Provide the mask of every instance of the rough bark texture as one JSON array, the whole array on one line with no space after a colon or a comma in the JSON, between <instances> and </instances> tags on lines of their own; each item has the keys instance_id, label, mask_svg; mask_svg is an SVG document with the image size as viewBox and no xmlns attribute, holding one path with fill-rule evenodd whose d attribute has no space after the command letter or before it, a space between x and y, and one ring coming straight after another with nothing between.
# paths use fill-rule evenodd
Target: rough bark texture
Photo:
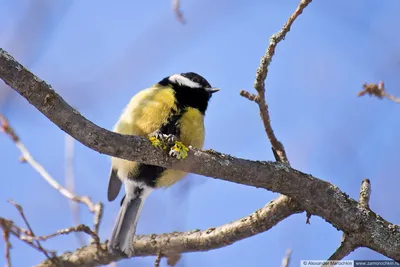
<instances>
[{"instance_id":1,"label":"rough bark texture","mask_svg":"<svg viewBox=\"0 0 400 267\"><path fill-rule=\"evenodd\" d=\"M243 239L257 234L266 231L291 215L303 211L296 203L285 196L280 196L275 200L270 202L263 208L246 217L221 226L216 228L211 228L202 231L197 230L181 233L177 232L168 234L154 235L136 236L134 241L135 251L135 256L142 256L157 255L161 253L168 256L168 251L175 253L202 251L206 251L226 246ZM106 250L106 244L102 244L103 251L99 253L97 247L94 245L84 247L72 253L66 253L56 258L62 267L71 267L101 265L108 264L113 261L121 259L120 256L109 254ZM49 260L47 260L36 267L49 267L55 265Z\"/></svg>"},{"instance_id":2,"label":"rough bark texture","mask_svg":"<svg viewBox=\"0 0 400 267\"><path fill-rule=\"evenodd\" d=\"M167 156L164 152L153 147L147 139L135 136L126 136L108 131L92 123L70 106L47 84L35 76L15 60L4 50L0 49L0 78L27 100L49 119L64 131L86 146L101 153L134 161L187 171L202 175L251 186L262 188L289 196L301 204L308 213L320 216L337 228L347 234L357 235L361 245L369 248L395 260L400 261L400 230L397 226L386 221L369 209L361 206L353 199L341 191L334 185L289 167L283 163L254 161L236 158L213 151L203 151L191 149L188 157L184 160L175 160Z\"/></svg>"}]
</instances>

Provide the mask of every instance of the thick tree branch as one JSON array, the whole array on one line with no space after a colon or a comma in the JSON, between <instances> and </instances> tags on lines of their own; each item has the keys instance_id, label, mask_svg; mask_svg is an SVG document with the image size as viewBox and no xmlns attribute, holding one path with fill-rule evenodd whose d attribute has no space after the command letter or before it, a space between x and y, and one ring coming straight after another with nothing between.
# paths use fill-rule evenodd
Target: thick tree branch
<instances>
[{"instance_id":1,"label":"thick tree branch","mask_svg":"<svg viewBox=\"0 0 400 267\"><path fill-rule=\"evenodd\" d=\"M25 98L42 113L63 130L88 147L101 153L125 159L189 172L251 186L263 188L289 196L300 202L307 212L320 216L337 228L345 233L355 233L359 236L362 245L393 259L400 261L400 231L398 227L388 222L370 210L359 206L357 202L341 191L335 186L327 182L301 172L279 162L264 162L241 159L215 152L206 152L195 149L190 149L188 157L184 160L177 160L167 156L164 152L153 147L147 139L142 137L122 135L106 130L92 123L65 102L51 87L31 73L0 48L0 78Z\"/></svg>"},{"instance_id":2,"label":"thick tree branch","mask_svg":"<svg viewBox=\"0 0 400 267\"><path fill-rule=\"evenodd\" d=\"M211 228L201 231L197 230L181 233L174 233L155 235L136 236L134 241L135 253L135 257L143 256L158 255L161 253L167 257L171 252L176 253L206 251L226 246L243 239L268 230L291 215L302 211L299 205L285 196L280 196L275 200L268 203L265 207L260 209L248 216L216 228ZM99 251L95 246L91 245L82 248L72 253L66 253L54 259L63 264L62 267L81 267L103 265L122 258L117 255L113 255L103 250ZM48 267L53 266L51 261L47 260L36 267ZM104 250L107 244L102 244Z\"/></svg>"},{"instance_id":3,"label":"thick tree branch","mask_svg":"<svg viewBox=\"0 0 400 267\"><path fill-rule=\"evenodd\" d=\"M345 234L345 232L342 236L341 244L335 252L331 256L328 260L333 261L337 261L341 260L352 252L356 249L359 248L361 243L358 236L353 234ZM366 209L369 209L369 203L371 192L371 187L369 179L364 179L361 184L360 191L359 202L359 206Z\"/></svg>"}]
</instances>

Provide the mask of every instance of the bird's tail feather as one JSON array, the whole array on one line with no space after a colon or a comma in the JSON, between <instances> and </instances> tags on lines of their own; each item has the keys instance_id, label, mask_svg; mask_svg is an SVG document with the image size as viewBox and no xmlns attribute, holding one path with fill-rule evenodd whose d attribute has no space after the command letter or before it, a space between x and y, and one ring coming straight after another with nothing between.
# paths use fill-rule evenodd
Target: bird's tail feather
<instances>
[{"instance_id":1,"label":"bird's tail feather","mask_svg":"<svg viewBox=\"0 0 400 267\"><path fill-rule=\"evenodd\" d=\"M120 210L116 221L114 227L111 238L109 244L109 248L111 252L122 252L131 258L133 255L133 239L136 231L136 227L141 210L145 200L145 196L141 195L129 198L126 194L121 204Z\"/></svg>"}]
</instances>

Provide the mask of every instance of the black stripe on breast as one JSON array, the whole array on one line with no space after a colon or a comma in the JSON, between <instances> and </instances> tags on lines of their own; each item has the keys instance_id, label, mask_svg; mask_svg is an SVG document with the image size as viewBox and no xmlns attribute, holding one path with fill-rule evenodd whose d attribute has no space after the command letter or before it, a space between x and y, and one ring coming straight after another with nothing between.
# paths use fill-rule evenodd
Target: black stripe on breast
<instances>
[{"instance_id":1,"label":"black stripe on breast","mask_svg":"<svg viewBox=\"0 0 400 267\"><path fill-rule=\"evenodd\" d=\"M166 169L162 167L144 164L139 164L135 172L128 174L128 178L135 181L142 182L148 186L155 187L157 179L159 178ZM180 111L170 116L166 124L165 124L159 129L162 133L167 135L172 134L179 138L180 136L180 128L179 121L182 116L183 112Z\"/></svg>"}]
</instances>

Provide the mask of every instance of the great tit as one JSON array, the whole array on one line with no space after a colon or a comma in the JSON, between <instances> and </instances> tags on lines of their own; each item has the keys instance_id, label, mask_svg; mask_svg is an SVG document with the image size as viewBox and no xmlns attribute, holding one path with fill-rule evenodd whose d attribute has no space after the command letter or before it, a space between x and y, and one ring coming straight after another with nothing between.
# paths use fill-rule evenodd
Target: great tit
<instances>
[{"instance_id":1,"label":"great tit","mask_svg":"<svg viewBox=\"0 0 400 267\"><path fill-rule=\"evenodd\" d=\"M151 87L139 92L131 99L112 131L122 134L149 137L176 142L180 142L185 146L190 146L202 149L205 137L204 118L208 103L213 93L220 89L212 87L206 79L192 71L187 73L175 74L165 78ZM139 216L145 200L154 189L171 186L185 176L186 172L173 170L112 157L112 161L108 189L108 200L113 201L117 196L123 182L125 189L125 194L121 201L120 208L109 243L109 250L114 253L122 253L129 257L133 256L133 241Z\"/></svg>"}]
</instances>

